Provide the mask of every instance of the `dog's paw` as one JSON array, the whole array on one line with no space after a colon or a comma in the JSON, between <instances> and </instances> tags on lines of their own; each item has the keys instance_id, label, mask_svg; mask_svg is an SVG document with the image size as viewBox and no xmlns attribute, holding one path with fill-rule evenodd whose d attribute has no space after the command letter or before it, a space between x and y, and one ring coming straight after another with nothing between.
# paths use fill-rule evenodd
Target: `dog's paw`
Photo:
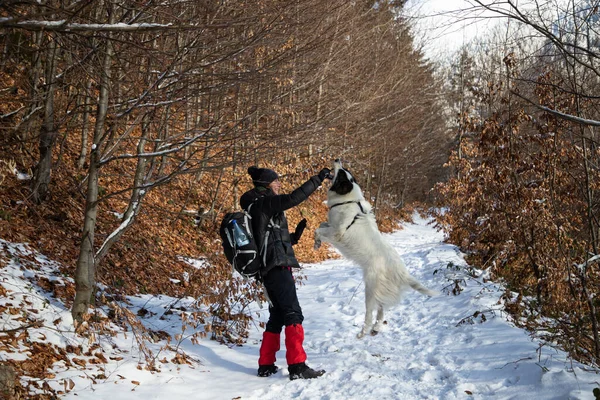
<instances>
[{"instance_id":1,"label":"dog's paw","mask_svg":"<svg viewBox=\"0 0 600 400\"><path fill-rule=\"evenodd\" d=\"M369 330L370 328L363 326L359 333L357 334L357 338L360 339L364 337Z\"/></svg>"}]
</instances>

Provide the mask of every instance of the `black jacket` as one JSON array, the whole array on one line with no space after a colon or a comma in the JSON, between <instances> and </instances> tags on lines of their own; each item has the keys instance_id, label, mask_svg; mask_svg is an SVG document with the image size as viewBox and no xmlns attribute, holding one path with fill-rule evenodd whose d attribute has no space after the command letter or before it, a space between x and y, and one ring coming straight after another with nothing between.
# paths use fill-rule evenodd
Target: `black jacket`
<instances>
[{"instance_id":1,"label":"black jacket","mask_svg":"<svg viewBox=\"0 0 600 400\"><path fill-rule=\"evenodd\" d=\"M313 176L301 186L289 194L275 195L272 190L259 186L243 194L240 200L240 204L243 209L247 210L250 204L254 203L250 209L250 214L252 218L252 229L259 251L263 248L267 230L269 235L267 243L266 261L261 272L263 276L275 266L286 266L300 268L292 247L292 237L288 229L288 223L284 211L297 205L305 200L321 185L322 181L318 176ZM267 227L271 218L275 226L269 230ZM263 256L262 250L259 255Z\"/></svg>"}]
</instances>

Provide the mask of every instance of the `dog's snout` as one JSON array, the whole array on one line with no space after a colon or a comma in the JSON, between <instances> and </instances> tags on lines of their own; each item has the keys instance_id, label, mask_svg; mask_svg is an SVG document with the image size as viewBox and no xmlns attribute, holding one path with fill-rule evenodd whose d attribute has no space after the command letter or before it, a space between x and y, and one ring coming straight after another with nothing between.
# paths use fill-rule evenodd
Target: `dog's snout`
<instances>
[{"instance_id":1,"label":"dog's snout","mask_svg":"<svg viewBox=\"0 0 600 400\"><path fill-rule=\"evenodd\" d=\"M339 169L340 170L342 167L342 162L340 158L336 158L333 164L333 168L336 175Z\"/></svg>"}]
</instances>

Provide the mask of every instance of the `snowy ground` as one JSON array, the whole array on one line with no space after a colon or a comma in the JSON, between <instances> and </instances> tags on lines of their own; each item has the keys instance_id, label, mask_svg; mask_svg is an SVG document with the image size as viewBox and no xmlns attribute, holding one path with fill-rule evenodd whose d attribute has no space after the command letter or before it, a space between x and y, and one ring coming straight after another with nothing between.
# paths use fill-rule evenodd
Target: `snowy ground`
<instances>
[{"instance_id":1,"label":"snowy ground","mask_svg":"<svg viewBox=\"0 0 600 400\"><path fill-rule=\"evenodd\" d=\"M139 370L135 352L121 360L109 360L103 377L94 384L82 372L67 368L59 369L51 384L56 387L66 381L73 383L72 390L63 398L72 399L262 399L517 399L594 399L593 389L600 386L600 377L589 368L570 361L564 353L531 340L527 333L509 323L498 302L503 288L470 277L464 272L465 262L456 247L442 243L443 235L418 217L414 223L387 237L402 255L411 273L427 286L444 293L432 299L413 292L385 315L388 323L378 335L358 340L356 336L363 321L364 299L360 270L343 259L305 266L306 281L298 290L305 317L305 346L310 366L327 370L325 377L309 381L289 381L286 368L268 378L256 378L257 356L262 332L257 328L252 331L247 344L241 347L228 347L203 339L198 346L183 340L182 348L199 363L194 366L163 364L160 374ZM146 296L135 300L149 310L162 310L166 299ZM173 321L149 320L155 329L176 333L178 328ZM133 337L113 339L120 348L134 348ZM285 368L285 351L283 347L278 356L278 365ZM451 294L456 279L463 290L457 295ZM256 305L255 310L264 321L268 315ZM61 313L68 324L68 314L65 310Z\"/></svg>"}]
</instances>

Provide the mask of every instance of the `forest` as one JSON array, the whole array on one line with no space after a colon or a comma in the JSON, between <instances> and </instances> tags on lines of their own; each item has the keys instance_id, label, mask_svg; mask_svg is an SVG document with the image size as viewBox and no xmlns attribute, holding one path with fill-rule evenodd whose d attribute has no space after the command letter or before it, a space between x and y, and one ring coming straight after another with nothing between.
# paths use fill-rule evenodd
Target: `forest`
<instances>
[{"instance_id":1,"label":"forest","mask_svg":"<svg viewBox=\"0 0 600 400\"><path fill-rule=\"evenodd\" d=\"M466 44L444 62L428 59L415 40L418 33L404 13L404 0L361 0L151 1L5 1L0 4L0 239L30 245L64 266L64 284L38 278L36 282L70 307L75 332L88 338L110 333L112 324L128 325L141 345L161 334L146 330L126 308L126 295L145 293L195 298L196 305L184 322L200 337L209 336L224 343L243 343L252 322L244 308L263 294L258 285L233 274L223 254L217 229L224 213L239 208L239 197L253 185L246 169L252 165L273 168L280 174L284 191L290 191L338 157L351 169L374 207L381 231L392 231L400 219L409 219L415 209L431 213L450 241L467 254L469 263L508 287L501 300L516 322L550 343L557 343L575 359L597 367L599 358L600 203L595 194L600 188L600 165L598 97L600 48L598 1L523 3L473 0L465 21L481 10L503 21L483 37ZM327 249L312 250L312 231L326 218L325 189L288 213L291 227L305 217L309 227L296 252L301 262L313 262L329 258ZM17 303L0 306L4 324L0 333L2 347L25 343L32 320ZM55 358L40 356L38 362L9 361L16 374L43 378ZM0 265L9 263L6 253L0 253ZM210 267L198 268L190 260L203 262ZM149 353L146 361L150 370L155 360ZM40 353L58 353L49 346ZM0 285L1 296L10 294Z\"/></svg>"}]
</instances>

